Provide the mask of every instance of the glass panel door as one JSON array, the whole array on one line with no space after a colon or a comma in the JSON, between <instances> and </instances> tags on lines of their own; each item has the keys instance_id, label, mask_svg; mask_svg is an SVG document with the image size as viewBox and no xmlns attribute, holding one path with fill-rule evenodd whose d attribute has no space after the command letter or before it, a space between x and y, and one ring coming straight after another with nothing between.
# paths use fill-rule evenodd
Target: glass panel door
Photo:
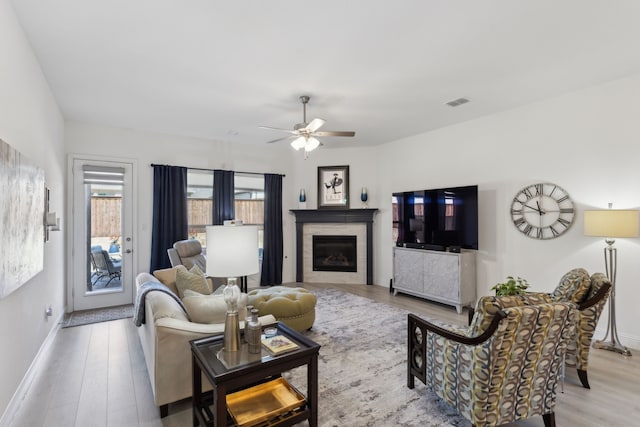
<instances>
[{"instance_id":1,"label":"glass panel door","mask_svg":"<svg viewBox=\"0 0 640 427\"><path fill-rule=\"evenodd\" d=\"M132 231L132 191L131 186L132 165L127 163L105 162L75 159L73 167L73 225L73 284L73 311L133 303L133 271L131 267L133 247Z\"/></svg>"}]
</instances>

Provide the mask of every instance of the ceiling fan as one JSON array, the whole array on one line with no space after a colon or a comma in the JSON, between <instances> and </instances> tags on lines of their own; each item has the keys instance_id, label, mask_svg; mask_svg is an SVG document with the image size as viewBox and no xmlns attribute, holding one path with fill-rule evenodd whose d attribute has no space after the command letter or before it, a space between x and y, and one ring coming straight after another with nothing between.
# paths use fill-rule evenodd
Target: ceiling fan
<instances>
[{"instance_id":1,"label":"ceiling fan","mask_svg":"<svg viewBox=\"0 0 640 427\"><path fill-rule=\"evenodd\" d=\"M304 148L306 159L307 153L317 148L321 143L316 137L334 136L347 137L351 137L355 136L355 131L318 131L325 123L325 119L316 118L307 123L306 114L306 106L310 99L310 96L304 95L299 98L303 105L303 122L295 124L292 130L265 126L259 126L259 128L290 133L292 135L268 141L267 143L273 143L284 140L290 139L294 139L291 143L292 147L297 150Z\"/></svg>"}]
</instances>

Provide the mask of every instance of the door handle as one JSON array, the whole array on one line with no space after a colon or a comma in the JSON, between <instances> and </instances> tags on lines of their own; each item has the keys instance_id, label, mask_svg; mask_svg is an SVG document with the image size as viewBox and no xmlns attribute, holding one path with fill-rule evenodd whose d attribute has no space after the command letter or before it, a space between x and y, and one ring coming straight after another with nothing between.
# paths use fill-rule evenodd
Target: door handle
<instances>
[{"instance_id":1,"label":"door handle","mask_svg":"<svg viewBox=\"0 0 640 427\"><path fill-rule=\"evenodd\" d=\"M130 249L128 249L124 252L128 254L133 252L132 251L131 249Z\"/></svg>"}]
</instances>

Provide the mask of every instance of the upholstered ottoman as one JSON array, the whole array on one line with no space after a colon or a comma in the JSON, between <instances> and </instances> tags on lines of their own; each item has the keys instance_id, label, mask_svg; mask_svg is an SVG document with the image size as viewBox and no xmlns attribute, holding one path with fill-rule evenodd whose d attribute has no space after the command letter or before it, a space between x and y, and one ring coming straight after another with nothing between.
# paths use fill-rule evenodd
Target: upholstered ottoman
<instances>
[{"instance_id":1,"label":"upholstered ottoman","mask_svg":"<svg viewBox=\"0 0 640 427\"><path fill-rule=\"evenodd\" d=\"M267 288L253 290L248 293L248 298L247 305L251 305L258 309L260 316L271 314L279 321L300 332L311 328L315 320L315 308L317 299L315 295L309 291L303 288L294 288L282 286L275 286Z\"/></svg>"}]
</instances>

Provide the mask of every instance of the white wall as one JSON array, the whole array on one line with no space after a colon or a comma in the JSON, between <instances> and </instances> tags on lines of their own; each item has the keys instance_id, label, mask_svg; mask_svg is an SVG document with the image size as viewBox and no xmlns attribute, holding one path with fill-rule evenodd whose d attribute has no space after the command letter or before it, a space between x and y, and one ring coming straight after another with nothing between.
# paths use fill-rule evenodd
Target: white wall
<instances>
[{"instance_id":1,"label":"white wall","mask_svg":"<svg viewBox=\"0 0 640 427\"><path fill-rule=\"evenodd\" d=\"M64 228L64 176L63 121L59 110L46 81L8 1L0 0L0 93L0 138L44 169L47 186L51 188L51 209L60 215ZM64 311L64 241L62 233L52 231L50 241L45 244L44 270L0 302L0 346L2 350L0 358L0 414L4 414L16 390L40 348ZM50 305L53 309L54 317L45 317L45 308Z\"/></svg>"},{"instance_id":2,"label":"white wall","mask_svg":"<svg viewBox=\"0 0 640 427\"><path fill-rule=\"evenodd\" d=\"M638 140L640 133L640 75L515 109L381 146L375 166L379 174L380 212L376 226L381 243L377 252L376 282L386 286L392 274L390 194L397 191L475 184L479 185L479 208L478 295L488 294L491 286L509 275L519 275L532 283L533 290L551 291L563 273L575 267L585 267L589 272L604 271L603 239L583 236L583 210L594 208L606 208L609 201L616 208L640 208L640 144ZM569 231L557 239L538 241L522 235L510 221L509 210L513 197L520 188L538 182L553 182L569 192L578 210L576 220ZM640 332L637 302L640 298L640 239L618 239L618 268L616 304L619 335L624 344L640 349ZM606 325L606 314L600 324L601 334Z\"/></svg>"},{"instance_id":3,"label":"white wall","mask_svg":"<svg viewBox=\"0 0 640 427\"><path fill-rule=\"evenodd\" d=\"M138 167L137 186L137 227L134 238L139 243L136 247L136 259L138 272L148 272L150 266L153 188L153 172L152 163L199 168L219 169L263 173L279 173L288 175L283 179L283 191L285 195L292 192L293 179L289 171L291 164L291 152L284 147L267 146L263 147L246 146L240 143L230 143L129 130L97 125L67 121L65 125L65 137L67 153L92 156L102 156L136 160ZM285 263L285 271L290 271L291 267L287 263L292 262L289 256Z\"/></svg>"}]
</instances>

